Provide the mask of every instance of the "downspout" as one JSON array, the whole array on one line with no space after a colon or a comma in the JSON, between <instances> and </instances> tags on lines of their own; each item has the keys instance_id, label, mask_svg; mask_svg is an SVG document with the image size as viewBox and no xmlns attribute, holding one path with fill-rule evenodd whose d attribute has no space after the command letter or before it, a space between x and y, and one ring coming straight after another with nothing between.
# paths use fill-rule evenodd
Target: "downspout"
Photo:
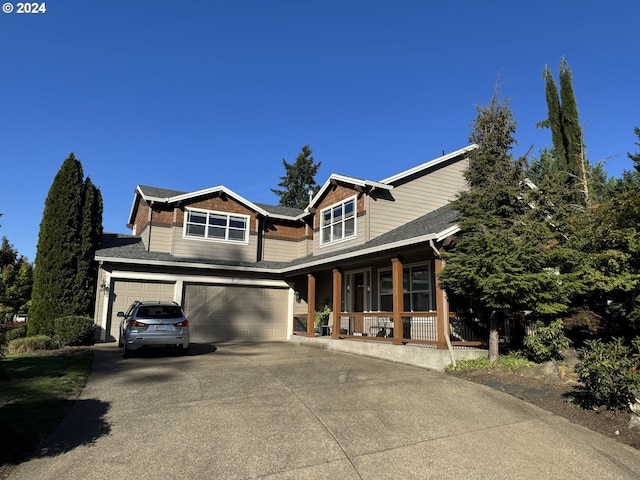
<instances>
[{"instance_id":1,"label":"downspout","mask_svg":"<svg viewBox=\"0 0 640 480\"><path fill-rule=\"evenodd\" d=\"M152 228L152 215L154 202L152 200L149 204L148 224L147 249L145 250L150 251L151 238Z\"/></svg>"},{"instance_id":2,"label":"downspout","mask_svg":"<svg viewBox=\"0 0 640 480\"><path fill-rule=\"evenodd\" d=\"M256 215L257 233L257 244L256 261L260 261L263 260L264 250L264 235L266 232L266 217L260 215Z\"/></svg>"},{"instance_id":3,"label":"downspout","mask_svg":"<svg viewBox=\"0 0 640 480\"><path fill-rule=\"evenodd\" d=\"M444 333L445 339L450 355L453 368L457 366L455 357L450 338L450 330L449 317L448 300L443 302L445 310L443 313L445 315L447 327ZM440 252L436 247L432 239L430 239L429 243L436 257L440 257Z\"/></svg>"}]
</instances>

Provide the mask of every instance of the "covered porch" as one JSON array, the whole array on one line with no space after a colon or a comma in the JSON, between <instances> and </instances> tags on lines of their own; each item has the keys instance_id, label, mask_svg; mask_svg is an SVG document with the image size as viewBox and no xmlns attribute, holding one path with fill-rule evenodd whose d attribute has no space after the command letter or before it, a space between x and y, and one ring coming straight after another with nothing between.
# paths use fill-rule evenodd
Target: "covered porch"
<instances>
[{"instance_id":1,"label":"covered porch","mask_svg":"<svg viewBox=\"0 0 640 480\"><path fill-rule=\"evenodd\" d=\"M443 261L435 249L425 251L418 257L412 257L407 261L401 254L382 260L370 260L371 270L358 265L348 265L332 268L330 272L309 272L306 277L306 311L294 315L293 335L306 337L327 336L334 340L350 340L362 342L375 342L397 346L419 346L442 350L457 348L480 348L484 346L488 337L483 334L483 328L472 320L459 319L454 312L450 312L447 297L438 280L438 274L443 265ZM327 293L329 282L331 317L319 330L314 323L315 314L326 302L317 302L319 291Z\"/></svg>"}]
</instances>

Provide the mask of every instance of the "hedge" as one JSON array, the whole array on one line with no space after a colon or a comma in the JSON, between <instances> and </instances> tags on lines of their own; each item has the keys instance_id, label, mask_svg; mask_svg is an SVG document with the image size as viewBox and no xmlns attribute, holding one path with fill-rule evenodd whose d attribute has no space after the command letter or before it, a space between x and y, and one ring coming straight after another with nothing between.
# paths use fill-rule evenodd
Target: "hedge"
<instances>
[{"instance_id":1,"label":"hedge","mask_svg":"<svg viewBox=\"0 0 640 480\"><path fill-rule=\"evenodd\" d=\"M95 326L92 318L80 316L67 316L58 318L54 320L54 326L53 345L58 348L67 346L94 345L94 332Z\"/></svg>"}]
</instances>

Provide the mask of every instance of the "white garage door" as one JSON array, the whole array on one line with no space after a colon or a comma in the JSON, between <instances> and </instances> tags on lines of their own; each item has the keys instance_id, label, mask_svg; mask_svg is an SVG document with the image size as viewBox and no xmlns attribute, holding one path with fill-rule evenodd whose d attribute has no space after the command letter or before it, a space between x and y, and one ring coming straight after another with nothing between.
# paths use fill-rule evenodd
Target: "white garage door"
<instances>
[{"instance_id":1,"label":"white garage door","mask_svg":"<svg viewBox=\"0 0 640 480\"><path fill-rule=\"evenodd\" d=\"M192 342L255 341L282 340L287 339L287 325L288 291L280 288L241 286L186 284L184 298L185 314L189 320Z\"/></svg>"},{"instance_id":2,"label":"white garage door","mask_svg":"<svg viewBox=\"0 0 640 480\"><path fill-rule=\"evenodd\" d=\"M143 301L161 300L162 301L173 301L175 285L174 283L166 282L134 281L128 280L115 280L113 286L113 295L112 299L113 303L111 313L111 323L109 331L112 338L107 340L118 340L120 318L116 317L118 311L126 311L131 304L136 300Z\"/></svg>"}]
</instances>

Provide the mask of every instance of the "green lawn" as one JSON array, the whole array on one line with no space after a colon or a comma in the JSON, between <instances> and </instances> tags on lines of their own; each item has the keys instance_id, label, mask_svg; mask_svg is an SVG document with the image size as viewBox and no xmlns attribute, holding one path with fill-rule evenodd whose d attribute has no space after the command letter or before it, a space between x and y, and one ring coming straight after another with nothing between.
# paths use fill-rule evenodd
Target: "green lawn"
<instances>
[{"instance_id":1,"label":"green lawn","mask_svg":"<svg viewBox=\"0 0 640 480\"><path fill-rule=\"evenodd\" d=\"M3 367L10 379L0 381L0 459L0 465L7 463L18 463L26 458L40 442L52 432L80 394L90 372L93 358L93 349L89 346L49 351L43 351L25 354L7 355L2 362Z\"/></svg>"}]
</instances>

